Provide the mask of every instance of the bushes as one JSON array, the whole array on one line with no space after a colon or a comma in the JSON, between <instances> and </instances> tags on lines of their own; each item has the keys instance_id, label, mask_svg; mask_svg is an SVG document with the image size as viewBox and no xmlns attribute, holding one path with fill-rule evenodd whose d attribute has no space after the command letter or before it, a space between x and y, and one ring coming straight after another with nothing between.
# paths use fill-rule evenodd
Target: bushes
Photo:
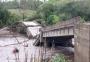
<instances>
[{"instance_id":1,"label":"bushes","mask_svg":"<svg viewBox=\"0 0 90 62\"><path fill-rule=\"evenodd\" d=\"M86 0L87 1L80 1L66 0L68 1L64 0L60 1L62 0L52 0L51 2L51 0L43 4L39 7L38 11L37 11L40 17L45 20L46 25L51 25L57 23L58 21L62 21L65 20L79 16L85 20L87 21L90 20L90 11L89 13L90 9L90 6L89 5L90 1Z\"/></svg>"},{"instance_id":2,"label":"bushes","mask_svg":"<svg viewBox=\"0 0 90 62\"><path fill-rule=\"evenodd\" d=\"M1 27L6 24L6 22L10 16L9 14L10 14L7 10L2 7L0 7L0 27Z\"/></svg>"},{"instance_id":3,"label":"bushes","mask_svg":"<svg viewBox=\"0 0 90 62\"><path fill-rule=\"evenodd\" d=\"M55 0L54 3L50 1L50 2L45 3L40 6L37 12L38 12L39 16L43 19L45 20L46 25L51 25L55 24L60 21L65 20L71 18L72 18L72 14L69 13L72 11L74 10L68 10L72 8L70 7L69 7L68 3L69 5L69 2L64 4L57 2L55 4ZM67 6L68 4L68 8Z\"/></svg>"},{"instance_id":4,"label":"bushes","mask_svg":"<svg viewBox=\"0 0 90 62\"><path fill-rule=\"evenodd\" d=\"M57 20L54 18L58 18L57 15L54 14L55 9L53 8L55 8L53 4L51 3L44 3L44 4L40 6L37 12L42 19L44 19L44 20L46 24L47 25L51 25L55 22L53 21L54 19Z\"/></svg>"},{"instance_id":5,"label":"bushes","mask_svg":"<svg viewBox=\"0 0 90 62\"><path fill-rule=\"evenodd\" d=\"M12 25L16 22L20 20L21 19L20 16L14 14L10 14L10 17L7 22L8 23L7 26Z\"/></svg>"},{"instance_id":6,"label":"bushes","mask_svg":"<svg viewBox=\"0 0 90 62\"><path fill-rule=\"evenodd\" d=\"M47 21L48 19L47 24L48 24L52 25L57 23L59 21L59 17L56 15L49 15L51 16L47 17Z\"/></svg>"},{"instance_id":7,"label":"bushes","mask_svg":"<svg viewBox=\"0 0 90 62\"><path fill-rule=\"evenodd\" d=\"M52 62L68 62L70 61L66 60L64 55L63 54L57 55L59 54L55 55L52 59Z\"/></svg>"},{"instance_id":8,"label":"bushes","mask_svg":"<svg viewBox=\"0 0 90 62\"><path fill-rule=\"evenodd\" d=\"M49 1L45 2L42 4L42 2L41 1L36 1L36 2L33 1L31 2L31 1L25 2L28 3L28 5L31 5L29 7L32 7L32 10L35 10L35 13L32 12L28 12L28 11L25 12L26 15L23 16L26 16L26 17L23 18L28 18L29 17L29 19L28 20L37 20L37 19L39 20L40 19L40 21L38 22L43 23L44 22L46 25L52 25L52 24L55 24L60 21L66 20L74 17L80 16L82 18L87 21L87 20L90 20L90 12L89 11L90 11L90 6L89 6L90 1L89 0L85 0L85 1L82 0L82 1L73 1L73 0L67 0L67 1L66 0L49 0ZM10 13L7 12L7 11L4 11L4 12L2 11L1 14L2 14L2 12L3 12L3 15L5 15L4 12L6 12L6 15L7 17L3 18L6 19L6 20L3 21L3 22L0 22L2 24L2 23L5 23L4 25L6 24L5 22L6 22L7 18L9 18L9 17L14 17L14 19L12 18L12 20L15 20L16 19L17 20L17 16L14 15L13 16L9 15ZM32 3L32 2L36 4L29 4ZM11 19L9 19L9 23ZM29 16L26 16L28 14ZM32 5L34 5L33 7ZM31 13L30 15L29 13ZM32 14L34 14L33 16ZM39 9L38 6L39 6ZM0 16L3 19L2 17ZM2 21L1 19L0 20ZM26 13L27 12L27 14ZM36 13L36 12L38 12ZM41 4L42 4L42 5ZM83 5L83 6L82 6ZM36 8L36 9L35 8ZM37 8L38 8L38 9ZM19 18L19 17L18 17ZM41 21L42 20L42 21Z\"/></svg>"},{"instance_id":9,"label":"bushes","mask_svg":"<svg viewBox=\"0 0 90 62\"><path fill-rule=\"evenodd\" d=\"M18 20L19 20L19 17L13 14L12 14L6 9L2 7L0 7L0 27L2 27L7 26L12 24Z\"/></svg>"}]
</instances>

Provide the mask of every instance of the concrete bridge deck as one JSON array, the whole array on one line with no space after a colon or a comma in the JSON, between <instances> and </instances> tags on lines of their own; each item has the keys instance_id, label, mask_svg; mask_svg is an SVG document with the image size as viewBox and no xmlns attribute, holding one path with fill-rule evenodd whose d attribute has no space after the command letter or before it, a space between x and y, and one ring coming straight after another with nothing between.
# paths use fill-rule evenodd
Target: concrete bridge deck
<instances>
[{"instance_id":1,"label":"concrete bridge deck","mask_svg":"<svg viewBox=\"0 0 90 62\"><path fill-rule=\"evenodd\" d=\"M43 34L43 37L51 37L64 36L73 36L74 34L74 29L76 25L80 22L80 17L74 17L76 18L72 18L72 19L61 22L58 23L52 26L44 27L46 28L41 29Z\"/></svg>"},{"instance_id":2,"label":"concrete bridge deck","mask_svg":"<svg viewBox=\"0 0 90 62\"><path fill-rule=\"evenodd\" d=\"M76 18L72 18L72 19L60 22L54 25L45 27L41 29L41 34L40 39L42 39L38 41L45 42L47 43L47 45L51 46L51 45L53 42L54 40L54 44L59 45L68 46L72 46L71 42L72 44L72 40L74 37L75 32L74 34L75 26L80 23L80 17L74 17ZM33 45L35 45L39 42L37 42Z\"/></svg>"},{"instance_id":3,"label":"concrete bridge deck","mask_svg":"<svg viewBox=\"0 0 90 62\"><path fill-rule=\"evenodd\" d=\"M74 58L75 61L73 62L90 62L90 22L88 23L80 23L80 18L76 17L77 18L70 19L70 21L61 22L59 25L59 23L55 25L47 27L42 29L42 34L41 38L42 42L46 42L47 44L48 46L48 44L51 45L53 43L55 47L55 43L56 44L61 46L62 45L66 46L69 45L69 47L73 37L74 39L75 37L75 43L74 50L75 56L74 54L75 60Z\"/></svg>"}]
</instances>

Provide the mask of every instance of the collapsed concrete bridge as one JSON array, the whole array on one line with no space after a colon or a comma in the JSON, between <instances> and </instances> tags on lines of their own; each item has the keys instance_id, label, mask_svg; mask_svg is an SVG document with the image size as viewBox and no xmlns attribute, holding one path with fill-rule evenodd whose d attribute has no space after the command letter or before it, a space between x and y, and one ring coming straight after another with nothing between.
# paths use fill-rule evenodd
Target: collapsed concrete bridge
<instances>
[{"instance_id":1,"label":"collapsed concrete bridge","mask_svg":"<svg viewBox=\"0 0 90 62\"><path fill-rule=\"evenodd\" d=\"M46 43L48 46L48 43L50 47L51 43L53 43L57 45L58 45L62 46L60 45L67 46L72 46L71 41L72 43L72 38L76 39L75 40L74 51L75 49L74 54L75 52L74 58L75 56L74 62L90 62L90 24L88 21L88 23L86 22L82 23L80 22L80 18L78 17L71 19L67 21L59 23L55 25L43 28L44 29L41 29L40 41Z\"/></svg>"},{"instance_id":2,"label":"collapsed concrete bridge","mask_svg":"<svg viewBox=\"0 0 90 62\"><path fill-rule=\"evenodd\" d=\"M69 20L63 21L52 26L48 26L41 29L41 39L44 39L39 42L43 42L44 41L45 42L46 40L47 45L50 46L51 46L52 42L54 42L54 44L62 46L74 46L72 44L72 40L74 37L75 31L74 33L75 27L76 25L80 23L80 17L77 17L73 18ZM36 42L36 44L37 44L37 43Z\"/></svg>"}]
</instances>

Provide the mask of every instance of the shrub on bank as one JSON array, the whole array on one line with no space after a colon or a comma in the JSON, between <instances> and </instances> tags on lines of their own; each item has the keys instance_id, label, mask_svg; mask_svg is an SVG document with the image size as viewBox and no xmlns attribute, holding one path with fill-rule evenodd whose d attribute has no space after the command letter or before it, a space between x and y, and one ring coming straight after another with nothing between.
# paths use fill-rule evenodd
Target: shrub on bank
<instances>
[{"instance_id":1,"label":"shrub on bank","mask_svg":"<svg viewBox=\"0 0 90 62\"><path fill-rule=\"evenodd\" d=\"M67 61L64 54L56 54L52 59L51 61L54 62L69 62L68 59Z\"/></svg>"}]
</instances>

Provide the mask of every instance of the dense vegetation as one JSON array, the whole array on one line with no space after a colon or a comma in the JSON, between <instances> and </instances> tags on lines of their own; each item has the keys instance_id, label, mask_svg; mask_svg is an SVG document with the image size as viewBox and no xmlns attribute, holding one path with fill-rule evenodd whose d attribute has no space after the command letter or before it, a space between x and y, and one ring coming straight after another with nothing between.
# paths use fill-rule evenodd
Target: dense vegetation
<instances>
[{"instance_id":1,"label":"dense vegetation","mask_svg":"<svg viewBox=\"0 0 90 62\"><path fill-rule=\"evenodd\" d=\"M68 60L66 60L66 58L64 54L56 54L52 59L51 61L54 62L71 62Z\"/></svg>"},{"instance_id":2,"label":"dense vegetation","mask_svg":"<svg viewBox=\"0 0 90 62\"><path fill-rule=\"evenodd\" d=\"M45 22L47 25L51 25L57 23L58 21L62 21L72 18L79 16L83 19L87 21L90 20L90 11L89 13L90 9L90 6L89 5L90 1L86 0L87 1L78 1L66 0L68 1L64 0L63 1L59 0L55 1L56 0L50 0L49 2L42 4L39 8L37 12L42 19L46 21Z\"/></svg>"},{"instance_id":3,"label":"dense vegetation","mask_svg":"<svg viewBox=\"0 0 90 62\"><path fill-rule=\"evenodd\" d=\"M20 12L16 12L16 9L23 10L23 13L21 13L22 16L18 18L23 18L23 14L24 16L24 18L29 18L27 19L31 21L34 20L38 21L38 22L43 24L46 25L51 25L56 23L60 21L64 21L71 18L79 16L83 19L87 21L89 21L90 19L90 11L89 13L90 9L90 5L89 7L90 3L89 5L90 1L88 0L84 0L86 1L82 0L77 1L71 0L50 0L48 1L44 0L44 2L42 2L39 0L30 0L24 1L26 0L21 0L19 4L18 0L13 0L15 1L5 2L4 1L3 6L10 11L12 15L13 13L13 17L20 16Z\"/></svg>"},{"instance_id":4,"label":"dense vegetation","mask_svg":"<svg viewBox=\"0 0 90 62\"><path fill-rule=\"evenodd\" d=\"M2 4L6 7L4 8L11 9L24 9L37 10L37 8L43 3L41 1L37 0L20 0L20 2L17 0L12 0L14 1L5 2Z\"/></svg>"},{"instance_id":5,"label":"dense vegetation","mask_svg":"<svg viewBox=\"0 0 90 62\"><path fill-rule=\"evenodd\" d=\"M34 0L30 0L24 1L26 0L20 0L20 3L18 0L14 0L12 1L4 2L0 2L0 27L6 26L9 25L13 25L15 22L21 20L19 19L24 19L33 17L34 14L36 14L36 11L40 4L41 6L42 2L37 0L38 1Z\"/></svg>"},{"instance_id":6,"label":"dense vegetation","mask_svg":"<svg viewBox=\"0 0 90 62\"><path fill-rule=\"evenodd\" d=\"M19 17L16 15L12 14L6 9L2 6L0 6L0 28L4 26L7 26L8 24L8 26L12 24L18 20L19 20Z\"/></svg>"}]
</instances>

